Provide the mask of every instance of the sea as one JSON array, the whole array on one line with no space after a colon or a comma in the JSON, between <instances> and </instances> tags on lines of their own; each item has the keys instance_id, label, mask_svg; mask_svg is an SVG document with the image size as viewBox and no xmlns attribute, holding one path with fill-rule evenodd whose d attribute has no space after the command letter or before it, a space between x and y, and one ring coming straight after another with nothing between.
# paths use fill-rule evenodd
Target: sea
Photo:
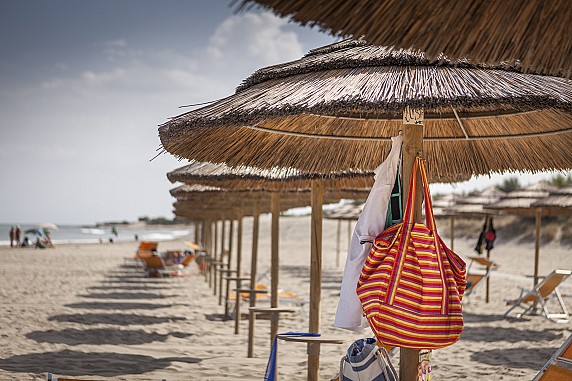
<instances>
[{"instance_id":1,"label":"sea","mask_svg":"<svg viewBox=\"0 0 572 381\"><path fill-rule=\"evenodd\" d=\"M99 227L93 226L71 225L57 225L59 230L49 230L50 236L54 245L60 244L89 243L96 243L109 242L110 238L115 242L144 241L167 241L187 237L192 238L195 229L187 225L173 225L157 226L133 225L116 225L117 236L113 235L111 226ZM8 224L0 224L0 246L9 246L9 232L12 225ZM32 243L36 241L36 235L33 233L24 234L24 231L37 228L37 224L20 224L22 231L22 240L26 235Z\"/></svg>"}]
</instances>

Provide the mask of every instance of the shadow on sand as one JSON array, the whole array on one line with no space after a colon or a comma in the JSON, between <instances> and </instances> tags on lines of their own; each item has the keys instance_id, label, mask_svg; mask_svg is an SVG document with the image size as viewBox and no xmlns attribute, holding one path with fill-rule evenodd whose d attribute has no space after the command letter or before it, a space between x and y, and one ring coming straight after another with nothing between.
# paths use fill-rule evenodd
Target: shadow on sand
<instances>
[{"instance_id":1,"label":"shadow on sand","mask_svg":"<svg viewBox=\"0 0 572 381\"><path fill-rule=\"evenodd\" d=\"M169 308L175 306L184 306L187 304L162 304L144 303L130 302L112 303L94 302L90 303L86 302L84 303L77 303L67 304L63 306L65 307L83 309L108 310L131 310L135 309L150 310L165 308Z\"/></svg>"},{"instance_id":2,"label":"shadow on sand","mask_svg":"<svg viewBox=\"0 0 572 381\"><path fill-rule=\"evenodd\" d=\"M461 339L466 341L489 342L498 342L502 341L511 343L524 342L554 341L562 338L562 333L549 329L545 329L541 331L522 330L517 328L491 327L481 326L483 327L471 327L465 326L461 338Z\"/></svg>"},{"instance_id":3,"label":"shadow on sand","mask_svg":"<svg viewBox=\"0 0 572 381\"><path fill-rule=\"evenodd\" d=\"M153 342L164 342L170 337L185 338L193 335L192 334L179 332L171 332L165 335L156 333L151 333L140 330L125 330L117 329L104 328L100 329L93 329L83 330L73 329L40 331L36 331L26 334L26 337L37 342L56 343L66 344L72 346L85 344L96 345L134 345L145 344Z\"/></svg>"},{"instance_id":4,"label":"shadow on sand","mask_svg":"<svg viewBox=\"0 0 572 381\"><path fill-rule=\"evenodd\" d=\"M541 347L537 348L519 348L495 349L479 351L470 355L471 360L482 363L494 366L502 366L514 368L540 369L550 357L555 350L553 347Z\"/></svg>"},{"instance_id":5,"label":"shadow on sand","mask_svg":"<svg viewBox=\"0 0 572 381\"><path fill-rule=\"evenodd\" d=\"M5 359L0 359L0 369L12 372L33 373L45 373L50 372L75 376L91 376L114 377L131 374L141 374L166 368L174 362L195 363L202 361L202 359L189 357L182 357L154 358L149 356L107 352L84 352L65 350L57 352L46 352L12 356Z\"/></svg>"},{"instance_id":6,"label":"shadow on sand","mask_svg":"<svg viewBox=\"0 0 572 381\"><path fill-rule=\"evenodd\" d=\"M97 293L82 295L78 295L83 298L100 299L113 299L128 300L139 299L143 300L152 299L159 299L172 298L177 296L171 295L165 295L149 293L141 292L128 293L126 292L114 292L110 293Z\"/></svg>"},{"instance_id":7,"label":"shadow on sand","mask_svg":"<svg viewBox=\"0 0 572 381\"><path fill-rule=\"evenodd\" d=\"M88 313L86 314L65 314L52 316L47 319L51 321L77 323L87 325L92 325L105 324L125 326L132 325L148 325L165 323L188 320L184 317L168 317L148 316L129 314L94 314Z\"/></svg>"}]
</instances>

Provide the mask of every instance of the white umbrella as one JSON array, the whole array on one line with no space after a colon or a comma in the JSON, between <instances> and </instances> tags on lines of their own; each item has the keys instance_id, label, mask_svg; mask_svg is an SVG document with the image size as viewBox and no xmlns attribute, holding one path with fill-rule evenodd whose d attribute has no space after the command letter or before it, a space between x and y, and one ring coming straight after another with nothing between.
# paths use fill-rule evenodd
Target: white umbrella
<instances>
[{"instance_id":1,"label":"white umbrella","mask_svg":"<svg viewBox=\"0 0 572 381\"><path fill-rule=\"evenodd\" d=\"M56 224L52 223L44 223L37 225L38 230L39 229L54 230L59 230L58 226Z\"/></svg>"}]
</instances>

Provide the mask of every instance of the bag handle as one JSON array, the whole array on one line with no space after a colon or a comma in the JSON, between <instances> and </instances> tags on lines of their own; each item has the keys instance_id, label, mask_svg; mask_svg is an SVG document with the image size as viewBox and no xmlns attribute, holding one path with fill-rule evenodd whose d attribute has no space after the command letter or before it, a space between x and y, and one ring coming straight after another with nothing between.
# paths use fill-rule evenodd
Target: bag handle
<instances>
[{"instance_id":1,"label":"bag handle","mask_svg":"<svg viewBox=\"0 0 572 381\"><path fill-rule=\"evenodd\" d=\"M385 299L386 303L393 305L405 260L406 250L411 238L411 234L415 223L414 218L414 206L415 204L418 170L421 175L421 182L425 199L425 223L431 234L433 236L441 278L443 292L442 297L443 302L441 308L441 314L447 314L449 310L449 301L448 288L446 280L440 243L436 229L436 225L434 216L426 171L425 162L421 157L417 156L414 162L410 180L409 192L403 218L402 229L401 233L402 237L396 257L396 262L390 278L388 288Z\"/></svg>"}]
</instances>

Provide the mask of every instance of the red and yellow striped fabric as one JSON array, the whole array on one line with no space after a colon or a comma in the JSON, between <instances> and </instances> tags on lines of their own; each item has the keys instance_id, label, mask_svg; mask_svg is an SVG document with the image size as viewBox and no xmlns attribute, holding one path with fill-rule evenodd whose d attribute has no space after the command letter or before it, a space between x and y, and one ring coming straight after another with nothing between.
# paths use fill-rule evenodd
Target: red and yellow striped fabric
<instances>
[{"instance_id":1,"label":"red and yellow striped fabric","mask_svg":"<svg viewBox=\"0 0 572 381\"><path fill-rule=\"evenodd\" d=\"M463 260L447 247L437 233L432 208L424 160L416 158L409 189L416 189L416 172L420 171L424 189L425 203L426 223L413 223L413 210L415 191L409 194L402 222L390 227L377 236L360 275L357 288L357 293L368 321L378 340L384 344L415 349L437 349L451 345L458 340L463 329L463 321L461 300L466 284L466 266Z\"/></svg>"}]
</instances>

